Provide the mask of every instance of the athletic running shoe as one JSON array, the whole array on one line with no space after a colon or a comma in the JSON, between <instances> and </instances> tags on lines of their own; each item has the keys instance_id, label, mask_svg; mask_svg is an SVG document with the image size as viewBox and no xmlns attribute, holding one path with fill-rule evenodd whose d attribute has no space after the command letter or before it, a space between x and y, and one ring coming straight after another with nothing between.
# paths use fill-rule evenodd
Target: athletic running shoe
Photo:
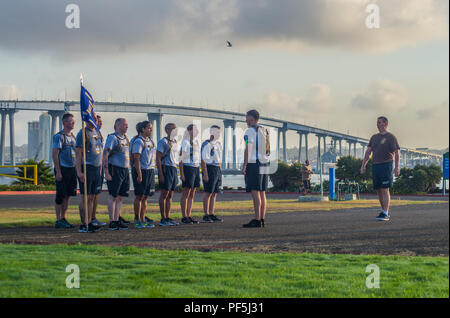
<instances>
[{"instance_id":1,"label":"athletic running shoe","mask_svg":"<svg viewBox=\"0 0 450 318\"><path fill-rule=\"evenodd\" d=\"M59 221L62 221L66 226L66 228L72 228L76 227L74 225L69 223L65 218L63 218Z\"/></svg>"},{"instance_id":2,"label":"athletic running shoe","mask_svg":"<svg viewBox=\"0 0 450 318\"><path fill-rule=\"evenodd\" d=\"M109 230L119 230L119 226L118 228L119 222L111 221L113 222L110 222L109 226Z\"/></svg>"},{"instance_id":3,"label":"athletic running shoe","mask_svg":"<svg viewBox=\"0 0 450 318\"><path fill-rule=\"evenodd\" d=\"M78 232L81 233L87 233L88 231L88 230L85 224L81 224L83 225L80 225Z\"/></svg>"},{"instance_id":4,"label":"athletic running shoe","mask_svg":"<svg viewBox=\"0 0 450 318\"><path fill-rule=\"evenodd\" d=\"M171 225L168 220L169 219L161 219L160 223L158 224L161 226L169 226Z\"/></svg>"},{"instance_id":5,"label":"athletic running shoe","mask_svg":"<svg viewBox=\"0 0 450 318\"><path fill-rule=\"evenodd\" d=\"M127 221L120 216L119 217L119 222L123 225L129 225L130 223L131 222Z\"/></svg>"},{"instance_id":6,"label":"athletic running shoe","mask_svg":"<svg viewBox=\"0 0 450 318\"><path fill-rule=\"evenodd\" d=\"M182 218L180 223L183 224L191 224L190 219L188 217L184 217Z\"/></svg>"},{"instance_id":7,"label":"athletic running shoe","mask_svg":"<svg viewBox=\"0 0 450 318\"><path fill-rule=\"evenodd\" d=\"M91 223L96 226L101 227L106 225L107 223L102 222L97 219L93 219Z\"/></svg>"},{"instance_id":8,"label":"athletic running shoe","mask_svg":"<svg viewBox=\"0 0 450 318\"><path fill-rule=\"evenodd\" d=\"M181 220L181 224L192 224L191 220L189 220L191 219L187 217L183 217Z\"/></svg>"},{"instance_id":9,"label":"athletic running shoe","mask_svg":"<svg viewBox=\"0 0 450 318\"><path fill-rule=\"evenodd\" d=\"M155 221L151 219L146 216L145 217L145 222L147 223L154 224L155 222Z\"/></svg>"},{"instance_id":10,"label":"athletic running shoe","mask_svg":"<svg viewBox=\"0 0 450 318\"><path fill-rule=\"evenodd\" d=\"M223 221L222 219L217 217L217 216L213 214L214 215L209 215L209 219L213 221L214 222L223 222Z\"/></svg>"},{"instance_id":11,"label":"athletic running shoe","mask_svg":"<svg viewBox=\"0 0 450 318\"><path fill-rule=\"evenodd\" d=\"M204 215L201 222L204 223L213 223L214 221L210 219L210 216L208 215Z\"/></svg>"},{"instance_id":12,"label":"athletic running shoe","mask_svg":"<svg viewBox=\"0 0 450 318\"><path fill-rule=\"evenodd\" d=\"M117 223L118 230L128 230L128 226L119 221Z\"/></svg>"},{"instance_id":13,"label":"athletic running shoe","mask_svg":"<svg viewBox=\"0 0 450 318\"><path fill-rule=\"evenodd\" d=\"M57 228L67 228L67 225L62 222L62 220L58 220L57 222L56 220L54 227Z\"/></svg>"},{"instance_id":14,"label":"athletic running shoe","mask_svg":"<svg viewBox=\"0 0 450 318\"><path fill-rule=\"evenodd\" d=\"M390 215L385 213L385 212L382 211L376 218L376 220L383 221L389 221L390 219Z\"/></svg>"},{"instance_id":15,"label":"athletic running shoe","mask_svg":"<svg viewBox=\"0 0 450 318\"><path fill-rule=\"evenodd\" d=\"M140 228L138 229L144 228L144 226L140 221L136 220L135 219L134 226L136 228Z\"/></svg>"},{"instance_id":16,"label":"athletic running shoe","mask_svg":"<svg viewBox=\"0 0 450 318\"><path fill-rule=\"evenodd\" d=\"M94 225L92 222L88 224L88 232L96 232L100 230L102 228L99 226Z\"/></svg>"},{"instance_id":17,"label":"athletic running shoe","mask_svg":"<svg viewBox=\"0 0 450 318\"><path fill-rule=\"evenodd\" d=\"M145 222L143 223L142 223L145 228L153 228L156 226L154 224L146 222Z\"/></svg>"},{"instance_id":18,"label":"athletic running shoe","mask_svg":"<svg viewBox=\"0 0 450 318\"><path fill-rule=\"evenodd\" d=\"M261 221L259 220L254 219L252 220L248 223L243 225L244 228L252 228L261 227Z\"/></svg>"},{"instance_id":19,"label":"athletic running shoe","mask_svg":"<svg viewBox=\"0 0 450 318\"><path fill-rule=\"evenodd\" d=\"M190 222L193 224L198 224L199 222L191 217L189 217Z\"/></svg>"},{"instance_id":20,"label":"athletic running shoe","mask_svg":"<svg viewBox=\"0 0 450 318\"><path fill-rule=\"evenodd\" d=\"M173 226L178 226L179 224L179 223L170 218L167 219L170 225Z\"/></svg>"}]
</instances>

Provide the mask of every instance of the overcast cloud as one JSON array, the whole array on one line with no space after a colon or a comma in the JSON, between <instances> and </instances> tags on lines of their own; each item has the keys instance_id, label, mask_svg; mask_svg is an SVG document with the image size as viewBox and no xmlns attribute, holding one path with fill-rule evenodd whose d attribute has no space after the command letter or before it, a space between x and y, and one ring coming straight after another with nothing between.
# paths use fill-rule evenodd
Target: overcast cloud
<instances>
[{"instance_id":1,"label":"overcast cloud","mask_svg":"<svg viewBox=\"0 0 450 318\"><path fill-rule=\"evenodd\" d=\"M244 47L276 46L285 49L307 49L313 47L342 48L365 52L386 52L405 46L415 45L431 40L445 38L448 33L448 0L381 0L377 1L359 0L255 0L249 1L227 0L134 0L130 1L112 0L105 1L79 0L66 1L44 0L2 0L0 4L0 49L28 54L40 53L61 59L120 54L130 51L157 52L223 47L226 40L231 40L237 49ZM365 28L366 8L367 3L378 3L381 13L381 28L376 30ZM66 29L65 24L66 17L65 6L69 3L79 4L81 14L81 29Z\"/></svg>"}]
</instances>

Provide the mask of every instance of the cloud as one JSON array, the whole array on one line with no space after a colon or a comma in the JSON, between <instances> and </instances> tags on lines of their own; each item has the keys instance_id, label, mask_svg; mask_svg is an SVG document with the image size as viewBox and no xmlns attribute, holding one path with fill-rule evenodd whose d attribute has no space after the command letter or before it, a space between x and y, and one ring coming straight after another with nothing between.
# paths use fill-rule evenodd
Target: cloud
<instances>
[{"instance_id":1,"label":"cloud","mask_svg":"<svg viewBox=\"0 0 450 318\"><path fill-rule=\"evenodd\" d=\"M319 83L313 83L310 88L305 99L300 99L297 104L298 107L305 112L325 112L330 110L332 106L332 102L331 98L330 89L327 85Z\"/></svg>"},{"instance_id":2,"label":"cloud","mask_svg":"<svg viewBox=\"0 0 450 318\"><path fill-rule=\"evenodd\" d=\"M408 91L403 85L394 82L388 79L380 79L371 84L365 92L359 93L354 95L351 100L351 107L355 109L368 110L379 112L391 112L400 110L407 106L408 102Z\"/></svg>"},{"instance_id":3,"label":"cloud","mask_svg":"<svg viewBox=\"0 0 450 318\"><path fill-rule=\"evenodd\" d=\"M406 46L412 46L436 39L445 39L448 35L448 0L373 0L380 6L381 29L368 29L365 25L367 0L280 0L276 1L262 0L243 1L233 0L136 0L130 1L112 0L94 1L84 0L72 1L80 6L80 29L66 29L65 21L68 15L65 11L66 2L47 0L3 0L0 4L0 49L28 55L38 53L62 59L124 54L128 52L176 52L180 50L212 49L225 48L225 40L233 41L233 49L263 47L278 47L283 49L326 48L348 49L364 52L387 52Z\"/></svg>"},{"instance_id":4,"label":"cloud","mask_svg":"<svg viewBox=\"0 0 450 318\"><path fill-rule=\"evenodd\" d=\"M416 112L416 114L417 118L425 120L444 118L448 119L449 113L449 101L447 100L437 105L421 109Z\"/></svg>"},{"instance_id":5,"label":"cloud","mask_svg":"<svg viewBox=\"0 0 450 318\"><path fill-rule=\"evenodd\" d=\"M331 91L328 85L320 83L312 83L304 97L294 96L284 93L272 90L266 95L265 100L262 104L258 105L260 108L276 117L288 118L292 121L310 119L325 116L331 110L333 105L331 97Z\"/></svg>"},{"instance_id":6,"label":"cloud","mask_svg":"<svg viewBox=\"0 0 450 318\"><path fill-rule=\"evenodd\" d=\"M4 86L0 85L0 99L9 100L16 100L20 98L20 93L18 89L15 85L10 85Z\"/></svg>"}]
</instances>

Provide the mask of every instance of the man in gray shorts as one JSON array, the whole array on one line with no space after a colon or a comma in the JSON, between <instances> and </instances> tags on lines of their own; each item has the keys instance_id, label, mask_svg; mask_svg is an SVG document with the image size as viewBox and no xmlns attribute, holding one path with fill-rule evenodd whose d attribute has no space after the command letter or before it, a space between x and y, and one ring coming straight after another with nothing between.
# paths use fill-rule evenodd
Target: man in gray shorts
<instances>
[{"instance_id":1,"label":"man in gray shorts","mask_svg":"<svg viewBox=\"0 0 450 318\"><path fill-rule=\"evenodd\" d=\"M103 160L105 175L109 192L108 209L110 220L109 230L127 230L129 222L124 220L120 214L122 202L122 197L128 197L129 195L130 182L129 178L130 154L130 145L126 133L128 129L128 121L124 118L117 118L114 125L115 133L108 135L104 148Z\"/></svg>"},{"instance_id":2,"label":"man in gray shorts","mask_svg":"<svg viewBox=\"0 0 450 318\"><path fill-rule=\"evenodd\" d=\"M393 172L396 178L400 173L399 163L400 161L400 148L397 140L394 135L387 131L388 123L388 119L382 116L377 118L377 126L379 133L372 136L369 142L361 168L361 174L366 173L366 166L372 152L373 154L373 166L372 170L373 186L377 192L382 210L376 219L382 221L388 221L390 218L389 207L390 209L390 193L389 189L393 186ZM394 166L394 158L395 160L395 169Z\"/></svg>"}]
</instances>

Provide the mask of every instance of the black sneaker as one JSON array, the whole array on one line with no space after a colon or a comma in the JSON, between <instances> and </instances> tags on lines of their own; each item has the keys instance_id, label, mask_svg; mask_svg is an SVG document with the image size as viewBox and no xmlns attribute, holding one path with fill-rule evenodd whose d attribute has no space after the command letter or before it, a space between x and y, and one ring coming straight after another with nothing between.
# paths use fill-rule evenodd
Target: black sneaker
<instances>
[{"instance_id":1,"label":"black sneaker","mask_svg":"<svg viewBox=\"0 0 450 318\"><path fill-rule=\"evenodd\" d=\"M215 221L211 220L209 215L204 215L201 222L204 223L211 223Z\"/></svg>"},{"instance_id":2,"label":"black sneaker","mask_svg":"<svg viewBox=\"0 0 450 318\"><path fill-rule=\"evenodd\" d=\"M191 217L189 217L190 222L193 224L198 224L199 222Z\"/></svg>"},{"instance_id":3,"label":"black sneaker","mask_svg":"<svg viewBox=\"0 0 450 318\"><path fill-rule=\"evenodd\" d=\"M261 219L261 226L264 227L265 227L265 220L263 219Z\"/></svg>"},{"instance_id":4,"label":"black sneaker","mask_svg":"<svg viewBox=\"0 0 450 318\"><path fill-rule=\"evenodd\" d=\"M88 224L88 232L96 232L100 230L101 228L101 227L96 225L91 222L91 223Z\"/></svg>"},{"instance_id":5,"label":"black sneaker","mask_svg":"<svg viewBox=\"0 0 450 318\"><path fill-rule=\"evenodd\" d=\"M183 217L181 220L181 224L192 224L191 220L189 220L191 219L187 217Z\"/></svg>"},{"instance_id":6,"label":"black sneaker","mask_svg":"<svg viewBox=\"0 0 450 318\"><path fill-rule=\"evenodd\" d=\"M102 222L97 219L93 219L91 223L96 226L101 227L106 225L106 223Z\"/></svg>"},{"instance_id":7,"label":"black sneaker","mask_svg":"<svg viewBox=\"0 0 450 318\"><path fill-rule=\"evenodd\" d=\"M389 221L390 219L390 215L382 211L376 218L376 220L383 221Z\"/></svg>"},{"instance_id":8,"label":"black sneaker","mask_svg":"<svg viewBox=\"0 0 450 318\"><path fill-rule=\"evenodd\" d=\"M145 217L145 222L148 223L152 224L156 222L155 221L151 219L146 216Z\"/></svg>"},{"instance_id":9,"label":"black sneaker","mask_svg":"<svg viewBox=\"0 0 450 318\"><path fill-rule=\"evenodd\" d=\"M119 217L119 222L123 225L128 225L131 223L127 221L120 216Z\"/></svg>"},{"instance_id":10,"label":"black sneaker","mask_svg":"<svg viewBox=\"0 0 450 318\"><path fill-rule=\"evenodd\" d=\"M214 215L209 215L209 219L213 221L214 222L223 222L223 221L222 219L217 217L217 216L213 214Z\"/></svg>"},{"instance_id":11,"label":"black sneaker","mask_svg":"<svg viewBox=\"0 0 450 318\"><path fill-rule=\"evenodd\" d=\"M118 228L119 222L111 221L113 222L110 222L109 226L109 230L119 230L119 226Z\"/></svg>"},{"instance_id":12,"label":"black sneaker","mask_svg":"<svg viewBox=\"0 0 450 318\"><path fill-rule=\"evenodd\" d=\"M128 230L128 226L124 224L120 221L118 221L117 224L117 229L120 230Z\"/></svg>"},{"instance_id":13,"label":"black sneaker","mask_svg":"<svg viewBox=\"0 0 450 318\"><path fill-rule=\"evenodd\" d=\"M254 219L252 220L248 223L243 225L244 228L254 228L259 227L257 228L261 227L261 221L259 220Z\"/></svg>"},{"instance_id":14,"label":"black sneaker","mask_svg":"<svg viewBox=\"0 0 450 318\"><path fill-rule=\"evenodd\" d=\"M56 220L54 227L58 229L59 228L67 228L67 226L62 220L58 220L57 222Z\"/></svg>"},{"instance_id":15,"label":"black sneaker","mask_svg":"<svg viewBox=\"0 0 450 318\"><path fill-rule=\"evenodd\" d=\"M85 224L81 224L83 225L80 225L78 232L81 233L87 233L88 231L88 230Z\"/></svg>"},{"instance_id":16,"label":"black sneaker","mask_svg":"<svg viewBox=\"0 0 450 318\"><path fill-rule=\"evenodd\" d=\"M68 228L72 228L76 227L74 225L69 223L65 218L62 218L60 221L67 226L65 227Z\"/></svg>"}]
</instances>

